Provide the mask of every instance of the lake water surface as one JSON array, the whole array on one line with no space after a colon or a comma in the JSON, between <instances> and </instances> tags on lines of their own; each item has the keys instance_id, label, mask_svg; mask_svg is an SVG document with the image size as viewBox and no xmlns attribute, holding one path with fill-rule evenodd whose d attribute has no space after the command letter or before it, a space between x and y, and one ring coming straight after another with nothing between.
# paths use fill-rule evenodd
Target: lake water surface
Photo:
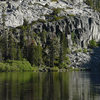
<instances>
[{"instance_id":1,"label":"lake water surface","mask_svg":"<svg viewBox=\"0 0 100 100\"><path fill-rule=\"evenodd\" d=\"M22 72L12 72L10 73L0 73L0 100L100 100L100 74L96 73L88 72L66 72L60 73L56 72L52 73L44 73Z\"/></svg>"}]
</instances>

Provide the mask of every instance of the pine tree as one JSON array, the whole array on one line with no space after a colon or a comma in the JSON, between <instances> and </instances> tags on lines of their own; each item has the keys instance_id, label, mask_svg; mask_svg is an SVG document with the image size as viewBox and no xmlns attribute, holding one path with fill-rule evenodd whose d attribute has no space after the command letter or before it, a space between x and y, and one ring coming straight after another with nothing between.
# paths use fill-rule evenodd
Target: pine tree
<instances>
[{"instance_id":1,"label":"pine tree","mask_svg":"<svg viewBox=\"0 0 100 100\"><path fill-rule=\"evenodd\" d=\"M54 67L55 54L54 44L54 40L53 39L51 40L50 41L49 53L50 59L50 67Z\"/></svg>"},{"instance_id":2,"label":"pine tree","mask_svg":"<svg viewBox=\"0 0 100 100\"><path fill-rule=\"evenodd\" d=\"M9 57L8 58L12 60L16 60L17 58L16 57L17 55L16 44L12 35L12 32L10 30L8 41L9 39L9 53L8 51Z\"/></svg>"},{"instance_id":3,"label":"pine tree","mask_svg":"<svg viewBox=\"0 0 100 100\"><path fill-rule=\"evenodd\" d=\"M22 60L22 53L19 45L17 43L17 60Z\"/></svg>"},{"instance_id":4,"label":"pine tree","mask_svg":"<svg viewBox=\"0 0 100 100\"><path fill-rule=\"evenodd\" d=\"M23 55L24 56L22 57L27 59L28 54L27 45L26 32L26 30L24 26L21 28L20 43L20 47L22 51Z\"/></svg>"},{"instance_id":5,"label":"pine tree","mask_svg":"<svg viewBox=\"0 0 100 100\"><path fill-rule=\"evenodd\" d=\"M8 58L8 30L6 30L5 22L6 18L5 10L6 10L4 6L3 5L2 16L2 21L3 31L3 35L2 39L3 37L2 42L2 46L4 59L5 60L9 59Z\"/></svg>"},{"instance_id":6,"label":"pine tree","mask_svg":"<svg viewBox=\"0 0 100 100\"><path fill-rule=\"evenodd\" d=\"M59 58L59 64L61 64L65 61L66 57L67 51L68 46L67 41L65 34L61 33L60 38L60 45Z\"/></svg>"},{"instance_id":7,"label":"pine tree","mask_svg":"<svg viewBox=\"0 0 100 100\"><path fill-rule=\"evenodd\" d=\"M33 65L33 64L37 66L41 66L42 62L42 47L40 45L36 45L33 43L32 43L29 48L30 49L28 59L32 65Z\"/></svg>"},{"instance_id":8,"label":"pine tree","mask_svg":"<svg viewBox=\"0 0 100 100\"><path fill-rule=\"evenodd\" d=\"M4 37L3 47L4 51L4 60L7 60L8 58L8 43L9 45L8 40L8 31L6 31Z\"/></svg>"},{"instance_id":9,"label":"pine tree","mask_svg":"<svg viewBox=\"0 0 100 100\"><path fill-rule=\"evenodd\" d=\"M57 45L58 47L58 42L55 36L52 36L52 38L48 38L48 43L47 41L48 45L48 55L49 59L48 57L49 61L50 62L48 62L50 67L54 67L55 64L54 63L56 59L58 49Z\"/></svg>"},{"instance_id":10,"label":"pine tree","mask_svg":"<svg viewBox=\"0 0 100 100\"><path fill-rule=\"evenodd\" d=\"M0 63L2 60L2 53L0 48Z\"/></svg>"}]
</instances>

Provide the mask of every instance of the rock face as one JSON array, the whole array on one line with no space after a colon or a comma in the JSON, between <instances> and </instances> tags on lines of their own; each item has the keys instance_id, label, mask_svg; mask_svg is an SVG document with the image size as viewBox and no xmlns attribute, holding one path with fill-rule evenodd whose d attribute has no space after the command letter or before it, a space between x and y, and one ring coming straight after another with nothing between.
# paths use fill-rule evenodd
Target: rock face
<instances>
[{"instance_id":1,"label":"rock face","mask_svg":"<svg viewBox=\"0 0 100 100\"><path fill-rule=\"evenodd\" d=\"M100 26L99 28L100 24L98 20L97 22L97 20L90 17L76 16L72 17L68 17L64 19L57 21L44 23L44 24L42 23L38 25L35 25L35 29L36 28L41 32L45 29L47 31L52 33L56 33L57 34L58 32L65 33L67 37L69 43L69 47L70 46L74 45L72 43L72 39L71 41L72 37L71 37L73 32L74 34L75 32L75 37L76 45L77 43L79 47L86 48L88 43L89 43L90 40L95 39L97 41L99 41L100 39Z\"/></svg>"},{"instance_id":2,"label":"rock face","mask_svg":"<svg viewBox=\"0 0 100 100\"><path fill-rule=\"evenodd\" d=\"M62 32L65 32L65 34L69 34L67 36L70 42L69 45L72 44L70 38L71 40L71 32L73 32L76 34L77 38L78 45L82 47L86 47L86 43L90 42L89 41L89 40L94 39L97 41L99 41L100 39L100 14L96 12L93 11L90 7L83 3L83 0L70 0L64 1L66 0L60 0L57 2L53 2L50 0L17 0L16 2L14 1L5 2L7 1L0 1L1 8L0 9L0 17L2 17L2 13L5 8L6 19L5 23L7 27L16 27L22 25L23 25L24 18L25 19L30 23L39 19L45 20L46 18L45 14L46 15L48 15L52 13L53 12L52 9L56 7L56 8L60 8L64 9L57 15L60 16L64 16L67 18L60 21L55 22L51 22L47 23L50 24L47 26L51 26L53 28L52 33L57 32L56 29L57 26L59 26L59 30ZM2 18L0 18L1 20L1 25L2 23Z\"/></svg>"},{"instance_id":3,"label":"rock face","mask_svg":"<svg viewBox=\"0 0 100 100\"><path fill-rule=\"evenodd\" d=\"M65 34L67 39L68 39L68 45L72 50L72 45L74 44L72 38L72 34L74 34L75 43L78 45L78 48L87 48L87 45L91 39L95 39L97 42L100 41L100 13L96 12L83 2L83 0L59 0L56 2L52 2L52 0L19 0L15 1L10 1L8 2L4 1L0 1L0 27L3 27L2 26L3 20L2 15L5 14L5 23L6 27L12 27L14 28L23 25L25 19L26 21L27 19L28 23L31 23L31 30L38 34L39 32L43 32L45 30L48 32L50 37L55 36L60 33L64 33ZM57 11L57 9L60 9L60 11L56 16L56 20L50 21L50 16L54 11L55 7ZM86 59L83 59L87 55L81 54L79 55L82 56L83 64L86 60L87 61L90 59L88 55ZM32 24L34 22L39 22L36 24ZM76 58L78 57L74 58L80 59L82 57ZM1 31L0 32L1 35L2 33L2 31ZM3 28L0 29L1 30ZM76 61L75 62L76 64Z\"/></svg>"},{"instance_id":4,"label":"rock face","mask_svg":"<svg viewBox=\"0 0 100 100\"><path fill-rule=\"evenodd\" d=\"M70 66L77 67L78 68L79 67L83 67L88 69L90 66L91 68L90 63L91 58L89 53L85 53L79 52L77 53L73 53L67 56L69 56L71 60L71 62L72 62Z\"/></svg>"}]
</instances>

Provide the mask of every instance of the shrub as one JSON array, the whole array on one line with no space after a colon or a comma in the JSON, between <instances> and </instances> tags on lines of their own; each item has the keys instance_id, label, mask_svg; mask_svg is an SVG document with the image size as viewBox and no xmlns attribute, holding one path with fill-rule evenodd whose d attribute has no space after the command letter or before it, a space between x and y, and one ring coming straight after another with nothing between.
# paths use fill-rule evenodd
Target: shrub
<instances>
[{"instance_id":1,"label":"shrub","mask_svg":"<svg viewBox=\"0 0 100 100\"><path fill-rule=\"evenodd\" d=\"M39 71L39 68L35 66L36 67L32 67L32 71L37 72Z\"/></svg>"},{"instance_id":2,"label":"shrub","mask_svg":"<svg viewBox=\"0 0 100 100\"><path fill-rule=\"evenodd\" d=\"M0 71L9 71L7 72L12 71L28 71L32 70L32 66L31 65L28 61L24 60L20 61L14 60L8 60L7 62L1 63L0 64Z\"/></svg>"},{"instance_id":3,"label":"shrub","mask_svg":"<svg viewBox=\"0 0 100 100\"><path fill-rule=\"evenodd\" d=\"M60 13L61 11L62 10L64 9L60 8L54 8L52 9L53 11L53 15L56 15Z\"/></svg>"},{"instance_id":4,"label":"shrub","mask_svg":"<svg viewBox=\"0 0 100 100\"><path fill-rule=\"evenodd\" d=\"M68 47L66 50L67 55L68 54L72 53L71 52L71 51Z\"/></svg>"},{"instance_id":5,"label":"shrub","mask_svg":"<svg viewBox=\"0 0 100 100\"><path fill-rule=\"evenodd\" d=\"M70 58L67 56L65 59L66 64L69 65L71 64Z\"/></svg>"},{"instance_id":6,"label":"shrub","mask_svg":"<svg viewBox=\"0 0 100 100\"><path fill-rule=\"evenodd\" d=\"M65 18L65 16L60 16L52 15L47 17L49 18L48 22L58 21ZM47 16L47 15L46 14L46 16Z\"/></svg>"},{"instance_id":7,"label":"shrub","mask_svg":"<svg viewBox=\"0 0 100 100\"><path fill-rule=\"evenodd\" d=\"M51 9L54 11L50 14L51 15L45 14L46 19L49 19L47 20L51 22L52 21L56 21L66 18L66 16L58 16L59 13L63 10L64 12L64 9L62 8L55 8Z\"/></svg>"},{"instance_id":8,"label":"shrub","mask_svg":"<svg viewBox=\"0 0 100 100\"><path fill-rule=\"evenodd\" d=\"M71 34L71 38L73 42L74 44L75 42L75 33L73 31Z\"/></svg>"},{"instance_id":9,"label":"shrub","mask_svg":"<svg viewBox=\"0 0 100 100\"><path fill-rule=\"evenodd\" d=\"M63 16L58 16L54 15L53 18L54 21L56 21L66 18Z\"/></svg>"},{"instance_id":10,"label":"shrub","mask_svg":"<svg viewBox=\"0 0 100 100\"><path fill-rule=\"evenodd\" d=\"M4 63L0 63L0 71L2 71L2 72L6 70L5 64Z\"/></svg>"},{"instance_id":11,"label":"shrub","mask_svg":"<svg viewBox=\"0 0 100 100\"><path fill-rule=\"evenodd\" d=\"M76 15L72 14L67 15L70 17L74 17Z\"/></svg>"},{"instance_id":12,"label":"shrub","mask_svg":"<svg viewBox=\"0 0 100 100\"><path fill-rule=\"evenodd\" d=\"M85 47L83 50L83 53L87 53L88 51Z\"/></svg>"},{"instance_id":13,"label":"shrub","mask_svg":"<svg viewBox=\"0 0 100 100\"><path fill-rule=\"evenodd\" d=\"M97 44L95 40L93 39L89 41L89 47L92 48L97 47Z\"/></svg>"},{"instance_id":14,"label":"shrub","mask_svg":"<svg viewBox=\"0 0 100 100\"><path fill-rule=\"evenodd\" d=\"M71 63L70 58L67 56L64 61L65 62L63 62L58 66L61 68L68 68L68 67Z\"/></svg>"},{"instance_id":15,"label":"shrub","mask_svg":"<svg viewBox=\"0 0 100 100\"><path fill-rule=\"evenodd\" d=\"M78 49L78 52L82 52L82 49Z\"/></svg>"},{"instance_id":16,"label":"shrub","mask_svg":"<svg viewBox=\"0 0 100 100\"><path fill-rule=\"evenodd\" d=\"M59 71L59 68L57 67L53 67L49 70L57 72Z\"/></svg>"},{"instance_id":17,"label":"shrub","mask_svg":"<svg viewBox=\"0 0 100 100\"><path fill-rule=\"evenodd\" d=\"M53 2L57 2L59 0L50 0Z\"/></svg>"},{"instance_id":18,"label":"shrub","mask_svg":"<svg viewBox=\"0 0 100 100\"><path fill-rule=\"evenodd\" d=\"M68 63L67 65L64 61L62 64L61 63L59 67L62 68L68 68Z\"/></svg>"},{"instance_id":19,"label":"shrub","mask_svg":"<svg viewBox=\"0 0 100 100\"><path fill-rule=\"evenodd\" d=\"M74 51L75 53L82 52L82 49L80 48L81 49L77 49Z\"/></svg>"}]
</instances>

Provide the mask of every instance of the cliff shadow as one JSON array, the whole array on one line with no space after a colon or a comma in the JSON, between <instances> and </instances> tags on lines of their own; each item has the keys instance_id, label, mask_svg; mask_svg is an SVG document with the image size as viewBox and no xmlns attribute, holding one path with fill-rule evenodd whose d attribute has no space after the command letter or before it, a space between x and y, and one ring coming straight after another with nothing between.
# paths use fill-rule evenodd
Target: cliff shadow
<instances>
[{"instance_id":1,"label":"cliff shadow","mask_svg":"<svg viewBox=\"0 0 100 100\"><path fill-rule=\"evenodd\" d=\"M100 71L100 47L95 47L97 48L93 48L93 52L91 53L90 54L90 61L85 64L84 65L85 68L86 66L90 69L92 70L90 71Z\"/></svg>"}]
</instances>

